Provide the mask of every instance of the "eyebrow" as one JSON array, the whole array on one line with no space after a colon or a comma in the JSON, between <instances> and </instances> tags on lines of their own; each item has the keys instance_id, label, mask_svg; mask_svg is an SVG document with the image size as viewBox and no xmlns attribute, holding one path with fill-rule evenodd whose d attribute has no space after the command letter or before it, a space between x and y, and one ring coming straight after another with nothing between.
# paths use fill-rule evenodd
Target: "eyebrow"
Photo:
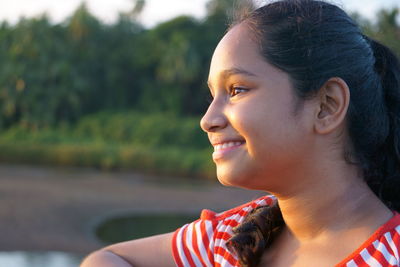
<instances>
[{"instance_id":1,"label":"eyebrow","mask_svg":"<svg viewBox=\"0 0 400 267\"><path fill-rule=\"evenodd\" d=\"M229 68L231 69L227 69L220 72L220 76L222 76L225 80L229 78L231 76L240 74L243 75L252 77L256 77L257 75L253 73L240 68ZM211 83L208 79L207 83L210 89L211 87L212 89Z\"/></svg>"},{"instance_id":2,"label":"eyebrow","mask_svg":"<svg viewBox=\"0 0 400 267\"><path fill-rule=\"evenodd\" d=\"M254 77L258 75L255 75L255 74L240 68L230 68L232 69L228 69L221 72L221 75L226 79L230 76L240 74L248 76L250 76Z\"/></svg>"}]
</instances>

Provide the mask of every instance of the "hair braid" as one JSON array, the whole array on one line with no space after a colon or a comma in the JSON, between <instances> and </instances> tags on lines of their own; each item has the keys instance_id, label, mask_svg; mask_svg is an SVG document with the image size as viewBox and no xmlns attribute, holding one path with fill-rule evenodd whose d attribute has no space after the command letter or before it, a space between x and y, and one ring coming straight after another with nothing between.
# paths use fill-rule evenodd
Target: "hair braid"
<instances>
[{"instance_id":1,"label":"hair braid","mask_svg":"<svg viewBox=\"0 0 400 267\"><path fill-rule=\"evenodd\" d=\"M258 207L248 214L243 222L233 230L235 235L229 240L227 244L228 248L234 251L238 255L241 266L250 267L258 266L263 253L272 243L276 237L281 231L284 223L280 209L277 203L272 206L264 206Z\"/></svg>"}]
</instances>

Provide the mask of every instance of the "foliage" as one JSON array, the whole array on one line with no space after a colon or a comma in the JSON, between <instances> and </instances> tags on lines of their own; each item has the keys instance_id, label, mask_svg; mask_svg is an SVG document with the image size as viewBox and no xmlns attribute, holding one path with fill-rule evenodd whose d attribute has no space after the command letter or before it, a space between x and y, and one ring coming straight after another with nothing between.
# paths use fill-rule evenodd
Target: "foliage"
<instances>
[{"instance_id":1,"label":"foliage","mask_svg":"<svg viewBox=\"0 0 400 267\"><path fill-rule=\"evenodd\" d=\"M50 145L27 142L10 144L0 141L0 162L39 164L65 166L92 167L98 168L104 170L116 170L133 169L153 174L171 175L183 177L194 177L209 178L213 179L215 175L215 171L209 159L211 154L209 150L178 149L173 147L158 149L150 149L146 147L119 145L111 145L91 143L83 144L54 144Z\"/></svg>"},{"instance_id":2,"label":"foliage","mask_svg":"<svg viewBox=\"0 0 400 267\"><path fill-rule=\"evenodd\" d=\"M66 122L71 123L88 114L106 110L134 110L150 112L167 112L179 115L200 115L205 111L207 94L206 84L209 62L214 47L227 28L229 19L235 10L253 7L250 1L237 2L232 0L210 0L207 6L207 15L202 21L186 16L181 16L156 26L152 29L145 29L138 23L138 15L146 1L136 0L136 4L132 11L121 13L118 21L113 24L104 24L91 14L83 3L63 24L51 25L46 16L30 19L21 19L14 27L3 22L0 27L0 59L2 63L0 70L0 127L6 128L16 124L33 129L44 128ZM399 9L378 11L375 23L355 15L365 32L393 48L400 55L400 41Z\"/></svg>"},{"instance_id":3,"label":"foliage","mask_svg":"<svg viewBox=\"0 0 400 267\"><path fill-rule=\"evenodd\" d=\"M400 18L399 13L400 9L396 8L391 9L382 9L377 12L377 20L374 22L367 20L363 18L358 14L354 14L355 18L361 26L365 34L381 42L386 45L394 51L396 55L400 58L400 23L399 25Z\"/></svg>"},{"instance_id":4,"label":"foliage","mask_svg":"<svg viewBox=\"0 0 400 267\"><path fill-rule=\"evenodd\" d=\"M252 7L251 1L210 0L207 6L207 15L200 20L187 16L181 16L146 30L139 22L139 15L144 6L145 0L134 0L135 6L132 10L120 14L119 20L113 24L104 24L91 14L83 3L64 23L51 24L46 16L29 19L22 19L15 25L0 23L0 127L0 160L18 160L36 162L50 162L60 164L78 164L112 168L156 166L160 170L205 172L205 166L210 167L208 142L198 126L198 118L206 109L208 92L206 84L210 59L215 46L226 30L234 10L238 10L237 2L241 5L239 9ZM370 21L355 14L365 33L385 43L400 55L400 30L398 9L378 11L376 21Z\"/></svg>"},{"instance_id":5,"label":"foliage","mask_svg":"<svg viewBox=\"0 0 400 267\"><path fill-rule=\"evenodd\" d=\"M186 148L196 148L203 149L209 147L209 142L204 132L202 132L199 126L199 118L181 118L174 116L161 113L144 114L135 112L126 112L122 113L108 112L102 112L97 114L86 116L78 122L71 132L71 134L74 138L84 140L95 140L101 142L112 142L125 144L126 143L156 148L162 146L172 146Z\"/></svg>"},{"instance_id":6,"label":"foliage","mask_svg":"<svg viewBox=\"0 0 400 267\"><path fill-rule=\"evenodd\" d=\"M187 176L213 177L213 169L211 159L211 148L205 134L199 130L198 118L179 118L162 114L143 114L132 112L126 113L102 112L97 114L86 116L73 125L63 125L56 128L49 128L32 131L31 129L20 126L11 127L0 135L0 161L7 162L25 162L30 163L97 167L103 169L123 169L132 168L149 172Z\"/></svg>"}]
</instances>

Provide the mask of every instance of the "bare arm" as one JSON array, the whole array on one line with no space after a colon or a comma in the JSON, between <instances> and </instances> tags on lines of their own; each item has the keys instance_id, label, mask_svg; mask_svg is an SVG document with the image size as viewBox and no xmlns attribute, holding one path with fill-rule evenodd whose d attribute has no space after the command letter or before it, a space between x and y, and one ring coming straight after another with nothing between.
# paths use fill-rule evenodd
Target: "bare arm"
<instances>
[{"instance_id":1,"label":"bare arm","mask_svg":"<svg viewBox=\"0 0 400 267\"><path fill-rule=\"evenodd\" d=\"M152 267L157 266L170 267L176 267L175 263L173 259L171 245L173 233L169 233L167 234L159 235L141 239L119 243L106 247L91 254L82 262L81 267L133 267L131 266L140 267Z\"/></svg>"}]
</instances>

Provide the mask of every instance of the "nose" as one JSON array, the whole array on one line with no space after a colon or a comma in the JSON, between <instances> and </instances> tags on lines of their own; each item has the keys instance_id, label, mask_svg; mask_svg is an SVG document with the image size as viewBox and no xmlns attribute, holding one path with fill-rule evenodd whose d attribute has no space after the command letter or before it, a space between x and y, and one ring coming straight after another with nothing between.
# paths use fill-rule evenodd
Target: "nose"
<instances>
[{"instance_id":1,"label":"nose","mask_svg":"<svg viewBox=\"0 0 400 267\"><path fill-rule=\"evenodd\" d=\"M200 122L200 125L203 131L208 132L214 132L221 129L225 128L227 124L227 119L224 113L223 112L223 105L216 100L215 98L208 108L207 111L202 118Z\"/></svg>"}]
</instances>

